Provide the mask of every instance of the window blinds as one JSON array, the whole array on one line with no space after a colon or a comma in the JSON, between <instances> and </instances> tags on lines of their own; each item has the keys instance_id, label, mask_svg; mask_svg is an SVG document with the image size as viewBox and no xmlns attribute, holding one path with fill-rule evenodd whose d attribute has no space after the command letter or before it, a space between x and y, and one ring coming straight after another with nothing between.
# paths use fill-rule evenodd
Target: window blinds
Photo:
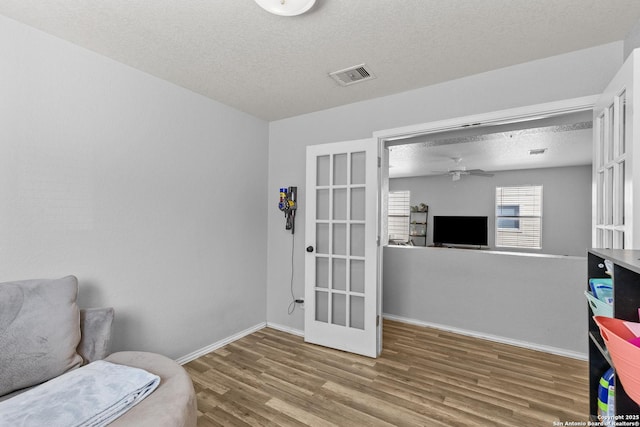
<instances>
[{"instance_id":1,"label":"window blinds","mask_svg":"<svg viewBox=\"0 0 640 427\"><path fill-rule=\"evenodd\" d=\"M408 242L409 238L409 224L410 202L410 191L401 191L397 192L390 192L388 202L388 226L389 240Z\"/></svg>"},{"instance_id":2,"label":"window blinds","mask_svg":"<svg viewBox=\"0 0 640 427\"><path fill-rule=\"evenodd\" d=\"M496 187L496 247L507 247L541 249L542 217L542 186L528 185L524 186Z\"/></svg>"}]
</instances>

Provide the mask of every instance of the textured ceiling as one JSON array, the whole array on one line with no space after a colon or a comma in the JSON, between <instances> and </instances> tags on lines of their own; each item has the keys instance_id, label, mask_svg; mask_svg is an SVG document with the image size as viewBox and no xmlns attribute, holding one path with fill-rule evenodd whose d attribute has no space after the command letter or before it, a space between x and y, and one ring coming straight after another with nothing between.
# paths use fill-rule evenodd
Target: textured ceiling
<instances>
[{"instance_id":1,"label":"textured ceiling","mask_svg":"<svg viewBox=\"0 0 640 427\"><path fill-rule=\"evenodd\" d=\"M266 120L274 120L413 89L473 74L623 39L640 16L640 0L318 0L309 13L295 17L282 17L269 14L249 0L0 0L0 14L4 15ZM360 84L340 88L327 73L365 62L377 78Z\"/></svg>"},{"instance_id":2,"label":"textured ceiling","mask_svg":"<svg viewBox=\"0 0 640 427\"><path fill-rule=\"evenodd\" d=\"M389 147L390 178L436 175L440 175L452 169L479 169L490 172L525 169L590 165L592 161L592 132L591 111L586 111L552 118L513 124L455 131L413 138L401 142L409 142ZM545 149L543 154L529 155L529 150ZM456 164L456 158L461 160Z\"/></svg>"}]
</instances>

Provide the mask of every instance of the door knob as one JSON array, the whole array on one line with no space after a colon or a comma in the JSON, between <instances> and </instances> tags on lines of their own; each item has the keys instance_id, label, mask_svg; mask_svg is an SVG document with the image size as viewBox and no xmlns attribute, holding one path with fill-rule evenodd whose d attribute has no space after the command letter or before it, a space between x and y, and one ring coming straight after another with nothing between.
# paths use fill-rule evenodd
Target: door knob
<instances>
[{"instance_id":1,"label":"door knob","mask_svg":"<svg viewBox=\"0 0 640 427\"><path fill-rule=\"evenodd\" d=\"M314 247L312 246L308 246L306 249L306 251L310 253L314 251Z\"/></svg>"}]
</instances>

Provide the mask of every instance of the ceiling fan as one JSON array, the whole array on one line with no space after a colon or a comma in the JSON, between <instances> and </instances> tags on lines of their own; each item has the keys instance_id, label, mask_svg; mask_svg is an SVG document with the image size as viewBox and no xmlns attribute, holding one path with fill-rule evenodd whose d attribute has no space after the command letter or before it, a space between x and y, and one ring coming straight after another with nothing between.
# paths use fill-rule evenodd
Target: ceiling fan
<instances>
[{"instance_id":1,"label":"ceiling fan","mask_svg":"<svg viewBox=\"0 0 640 427\"><path fill-rule=\"evenodd\" d=\"M455 166L447 171L432 171L435 173L442 175L450 175L453 181L457 181L461 179L461 176L466 175L480 176L487 177L491 177L495 175L487 172L481 169L468 169L460 164L462 158L458 157L450 157L455 162Z\"/></svg>"}]
</instances>

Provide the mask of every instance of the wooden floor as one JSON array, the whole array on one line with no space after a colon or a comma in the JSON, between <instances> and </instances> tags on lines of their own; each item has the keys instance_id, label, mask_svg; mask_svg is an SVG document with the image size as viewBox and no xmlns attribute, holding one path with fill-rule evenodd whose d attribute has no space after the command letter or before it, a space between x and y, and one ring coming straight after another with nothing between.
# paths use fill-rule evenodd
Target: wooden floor
<instances>
[{"instance_id":1,"label":"wooden floor","mask_svg":"<svg viewBox=\"0 0 640 427\"><path fill-rule=\"evenodd\" d=\"M184 365L193 379L198 399L198 426L291 425L329 426L413 426L552 426L554 421L588 421L588 382L586 362L426 328L390 321L384 321L384 350L377 360L303 343L302 338L268 328L263 329Z\"/></svg>"}]
</instances>

